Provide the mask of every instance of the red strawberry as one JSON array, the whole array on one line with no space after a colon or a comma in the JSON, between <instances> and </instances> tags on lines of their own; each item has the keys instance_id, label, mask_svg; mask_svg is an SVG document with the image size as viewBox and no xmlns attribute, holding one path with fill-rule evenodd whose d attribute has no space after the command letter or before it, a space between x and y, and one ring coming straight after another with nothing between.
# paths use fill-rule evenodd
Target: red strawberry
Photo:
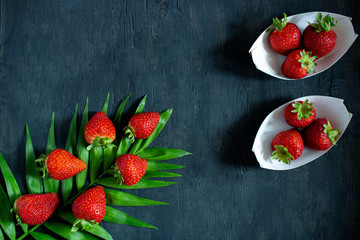
<instances>
[{"instance_id":1,"label":"red strawberry","mask_svg":"<svg viewBox=\"0 0 360 240\"><path fill-rule=\"evenodd\" d=\"M299 79L304 77L308 75L307 74L311 72L315 72L314 68L312 67L317 65L314 61L316 58L316 56L311 57L311 53L301 49L297 49L297 50L292 51L286 58L281 67L281 70L284 76L285 76L292 79Z\"/></svg>"},{"instance_id":2,"label":"red strawberry","mask_svg":"<svg viewBox=\"0 0 360 240\"><path fill-rule=\"evenodd\" d=\"M337 25L337 20L334 24L334 19L328 15L323 18L321 13L318 13L316 18L318 23L308 25L303 32L303 45L306 50L310 51L319 58L323 57L331 51L334 47L336 43L337 37L336 33L330 29Z\"/></svg>"},{"instance_id":3,"label":"red strawberry","mask_svg":"<svg viewBox=\"0 0 360 240\"><path fill-rule=\"evenodd\" d=\"M326 150L330 148L331 146L335 145L340 135L340 132L336 129L334 129L332 124L328 119L324 118L321 118L317 119L305 129L304 134L304 140L305 146L318 150Z\"/></svg>"},{"instance_id":4,"label":"red strawberry","mask_svg":"<svg viewBox=\"0 0 360 240\"><path fill-rule=\"evenodd\" d=\"M18 198L15 202L12 211L16 213L19 224L24 223L30 225L36 225L41 224L47 220L53 213L59 204L59 199L57 193L47 193L45 194L30 194L24 195Z\"/></svg>"},{"instance_id":5,"label":"red strawberry","mask_svg":"<svg viewBox=\"0 0 360 240\"><path fill-rule=\"evenodd\" d=\"M308 103L308 102L307 98L304 102L302 101L296 101L288 105L285 110L284 115L286 121L290 126L303 128L309 125L315 120L316 116L316 111L314 107L313 109L313 103Z\"/></svg>"},{"instance_id":6,"label":"red strawberry","mask_svg":"<svg viewBox=\"0 0 360 240\"><path fill-rule=\"evenodd\" d=\"M148 163L146 159L139 158L137 155L129 154L125 154L120 156L116 159L116 161L115 165L113 168L115 173L114 176L118 178L122 183L123 184L127 186L131 186L139 182L140 180L144 175L146 171Z\"/></svg>"},{"instance_id":7,"label":"red strawberry","mask_svg":"<svg viewBox=\"0 0 360 240\"><path fill-rule=\"evenodd\" d=\"M280 54L285 56L287 55L292 51L299 48L300 47L301 39L301 33L298 27L293 23L287 23L287 16L284 12L284 17L285 18L280 21L277 17L273 18L273 26L271 27L275 28L271 31L269 38L270 44L275 51ZM270 28L266 31L270 31L271 28Z\"/></svg>"},{"instance_id":8,"label":"red strawberry","mask_svg":"<svg viewBox=\"0 0 360 240\"><path fill-rule=\"evenodd\" d=\"M72 211L74 215L77 219L73 225L72 232L76 231L80 228L88 230L93 228L97 224L101 222L105 215L106 207L106 199L104 189L100 186L96 186L86 191L77 197L74 201L72 205Z\"/></svg>"},{"instance_id":9,"label":"red strawberry","mask_svg":"<svg viewBox=\"0 0 360 240\"><path fill-rule=\"evenodd\" d=\"M145 139L149 137L153 132L160 120L160 114L156 112L145 112L147 113L142 113L136 114L131 118L128 125L125 129L125 134L132 140L130 141L134 141L134 138L143 139Z\"/></svg>"},{"instance_id":10,"label":"red strawberry","mask_svg":"<svg viewBox=\"0 0 360 240\"><path fill-rule=\"evenodd\" d=\"M294 160L298 159L301 155L303 151L304 145L303 140L301 136L299 131L295 129L289 129L291 130L283 131L281 132L276 135L272 141L271 146L271 147L273 151L272 155L273 155L272 159L278 159L279 163L281 161L287 164L291 164L291 160Z\"/></svg>"},{"instance_id":11,"label":"red strawberry","mask_svg":"<svg viewBox=\"0 0 360 240\"><path fill-rule=\"evenodd\" d=\"M90 145L89 144L88 150L92 148L93 146L98 147L96 146L109 147L113 147L112 143L116 137L116 130L114 125L104 112L98 112L93 115L93 116L88 122L85 127L84 131L84 135L86 140Z\"/></svg>"},{"instance_id":12,"label":"red strawberry","mask_svg":"<svg viewBox=\"0 0 360 240\"><path fill-rule=\"evenodd\" d=\"M43 176L45 176L46 170L50 176L54 179L59 180L63 180L69 178L86 169L86 163L80 159L77 158L67 151L62 149L55 149L47 156L43 155L36 161L39 162L42 167L41 170L43 170Z\"/></svg>"}]
</instances>

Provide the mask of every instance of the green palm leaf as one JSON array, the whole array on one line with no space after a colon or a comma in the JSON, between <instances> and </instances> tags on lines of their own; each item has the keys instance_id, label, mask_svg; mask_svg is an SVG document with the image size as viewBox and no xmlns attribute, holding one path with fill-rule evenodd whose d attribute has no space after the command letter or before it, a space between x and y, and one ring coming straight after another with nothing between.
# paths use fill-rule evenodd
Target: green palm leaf
<instances>
[{"instance_id":1,"label":"green palm leaf","mask_svg":"<svg viewBox=\"0 0 360 240\"><path fill-rule=\"evenodd\" d=\"M33 232L29 234L36 240L55 240L57 239L47 234L38 232Z\"/></svg>"},{"instance_id":2,"label":"green palm leaf","mask_svg":"<svg viewBox=\"0 0 360 240\"><path fill-rule=\"evenodd\" d=\"M84 231L71 232L71 230L72 226L68 224L57 222L46 222L42 224L51 231L57 234L66 239L73 240L96 240L98 239L94 236Z\"/></svg>"},{"instance_id":3,"label":"green palm leaf","mask_svg":"<svg viewBox=\"0 0 360 240\"><path fill-rule=\"evenodd\" d=\"M107 115L108 107L109 103L110 93L108 93L105 101L101 110L103 112Z\"/></svg>"},{"instance_id":4,"label":"green palm leaf","mask_svg":"<svg viewBox=\"0 0 360 240\"><path fill-rule=\"evenodd\" d=\"M19 187L10 169L2 155L0 153L0 168L4 177L4 179L7 191L8 197L9 195L10 204L13 206L15 202L15 200L21 196L21 192ZM21 224L21 226L24 232L27 232L28 228L29 227L25 224Z\"/></svg>"},{"instance_id":5,"label":"green palm leaf","mask_svg":"<svg viewBox=\"0 0 360 240\"><path fill-rule=\"evenodd\" d=\"M182 175L176 173L160 171L147 171L143 177L143 179L153 178L157 178L174 177L181 177Z\"/></svg>"},{"instance_id":6,"label":"green palm leaf","mask_svg":"<svg viewBox=\"0 0 360 240\"><path fill-rule=\"evenodd\" d=\"M76 104L75 112L74 112L70 125L66 142L65 149L74 155L74 154L76 150L76 124L77 120L78 104ZM73 177L61 181L61 184L63 201L66 202L70 197L73 187Z\"/></svg>"},{"instance_id":7,"label":"green palm leaf","mask_svg":"<svg viewBox=\"0 0 360 240\"><path fill-rule=\"evenodd\" d=\"M148 148L144 149L139 152L137 152L137 155L141 158L142 158L153 161L159 161L173 159L188 155L190 155L192 154L188 152L183 150L177 149L163 148L159 148L155 147L153 148Z\"/></svg>"},{"instance_id":8,"label":"green palm leaf","mask_svg":"<svg viewBox=\"0 0 360 240\"><path fill-rule=\"evenodd\" d=\"M96 226L92 229L88 230L83 230L103 239L110 240L112 240L113 239L111 235L102 227L99 225L94 225ZM76 219L72 212L61 212L57 214L57 215L70 223L74 223Z\"/></svg>"},{"instance_id":9,"label":"green palm leaf","mask_svg":"<svg viewBox=\"0 0 360 240\"><path fill-rule=\"evenodd\" d=\"M26 180L28 192L32 194L38 194L43 193L43 184L42 180L40 176L40 172L37 169L37 167L35 161L35 156L33 146L31 139L29 129L27 124L26 127L26 147L25 151L26 163Z\"/></svg>"},{"instance_id":10,"label":"green palm leaf","mask_svg":"<svg viewBox=\"0 0 360 240\"><path fill-rule=\"evenodd\" d=\"M142 179L136 184L131 186L127 186L123 184L119 184L116 178L112 177L107 177L96 180L95 183L96 183L103 186L120 189L137 189L148 188L163 187L175 184L177 184L176 182L172 182L158 181L154 180Z\"/></svg>"},{"instance_id":11,"label":"green palm leaf","mask_svg":"<svg viewBox=\"0 0 360 240\"><path fill-rule=\"evenodd\" d=\"M119 140L121 135L122 135L122 130L124 130L120 128L121 126L121 120L123 111L128 100L132 94L130 94L122 101L117 110L117 112L114 119L114 124L117 131L117 141Z\"/></svg>"},{"instance_id":12,"label":"green palm leaf","mask_svg":"<svg viewBox=\"0 0 360 240\"><path fill-rule=\"evenodd\" d=\"M92 147L90 151L90 181L93 182L96 178L99 172L102 165L103 157L103 148L101 147Z\"/></svg>"},{"instance_id":13,"label":"green palm leaf","mask_svg":"<svg viewBox=\"0 0 360 240\"><path fill-rule=\"evenodd\" d=\"M4 231L7 236L12 240L16 238L15 220L13 216L10 211L11 207L12 208L8 197L3 188L1 184L0 185L0 225ZM2 158L1 154L0 153L0 158Z\"/></svg>"},{"instance_id":14,"label":"green palm leaf","mask_svg":"<svg viewBox=\"0 0 360 240\"><path fill-rule=\"evenodd\" d=\"M111 207L107 206L106 209L106 213L104 218L103 221L108 222L110 222L118 224L122 224L139 227L144 227L146 228L159 229L149 224L131 216L121 211Z\"/></svg>"},{"instance_id":15,"label":"green palm leaf","mask_svg":"<svg viewBox=\"0 0 360 240\"><path fill-rule=\"evenodd\" d=\"M146 102L147 95L145 95L140 102L134 114L134 115L142 112L145 106Z\"/></svg>"},{"instance_id":16,"label":"green palm leaf","mask_svg":"<svg viewBox=\"0 0 360 240\"><path fill-rule=\"evenodd\" d=\"M89 153L89 152L86 148L88 144L87 143L84 136L84 128L88 121L88 99L87 97L85 106L83 112L81 124L78 137L76 151L76 156L85 162L87 165L86 169L76 175L76 180L77 190L80 191L83 187L85 183L88 171Z\"/></svg>"},{"instance_id":17,"label":"green palm leaf","mask_svg":"<svg viewBox=\"0 0 360 240\"><path fill-rule=\"evenodd\" d=\"M54 113L52 113L52 119L48 134L48 136L46 148L46 153L44 154L48 155L50 153L55 149L56 149L55 138L54 118ZM59 189L59 181L52 178L47 174L46 174L44 178L44 188L46 193L48 193L53 192L58 193Z\"/></svg>"},{"instance_id":18,"label":"green palm leaf","mask_svg":"<svg viewBox=\"0 0 360 240\"><path fill-rule=\"evenodd\" d=\"M116 190L105 188L104 187L104 191L106 196L106 202L111 205L126 206L145 206L164 205L168 205L168 203L153 200L149 199L142 198L131 194Z\"/></svg>"},{"instance_id":19,"label":"green palm leaf","mask_svg":"<svg viewBox=\"0 0 360 240\"><path fill-rule=\"evenodd\" d=\"M185 166L174 164L165 163L161 162L153 161L148 161L147 171L162 170L166 170L179 169L184 167Z\"/></svg>"},{"instance_id":20,"label":"green palm leaf","mask_svg":"<svg viewBox=\"0 0 360 240\"><path fill-rule=\"evenodd\" d=\"M2 174L3 174L6 187L8 196L10 200L11 205L13 205L16 199L21 196L21 192L19 187L8 165L2 155L0 153L0 167Z\"/></svg>"}]
</instances>

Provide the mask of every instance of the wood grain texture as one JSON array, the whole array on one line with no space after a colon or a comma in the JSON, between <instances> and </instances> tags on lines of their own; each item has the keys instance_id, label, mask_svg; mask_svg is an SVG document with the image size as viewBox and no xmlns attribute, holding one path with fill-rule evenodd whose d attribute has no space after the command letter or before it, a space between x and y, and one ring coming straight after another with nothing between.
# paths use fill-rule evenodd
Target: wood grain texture
<instances>
[{"instance_id":1,"label":"wood grain texture","mask_svg":"<svg viewBox=\"0 0 360 240\"><path fill-rule=\"evenodd\" d=\"M341 60L325 72L307 79L296 81L284 81L273 78L257 70L247 52L259 34L272 23L272 18L286 12L288 16L299 13L320 10L351 16L357 34L360 29L358 0L338 1L267 1L261 0L247 1L213 0L203 1L147 0L139 1L93 0L24 1L0 0L1 11L0 34L0 151L13 170L21 188L25 191L25 123L29 126L36 156L45 151L47 133L53 110L55 114L56 144L64 148L69 123L76 103L82 109L88 96L90 115L100 110L108 92L110 92L109 115L115 116L117 106L129 93L133 93L126 111L133 110L144 95L148 95L145 111L162 111L168 108L175 108L172 117L152 146L184 149L194 154L175 161L188 167L176 171L183 175L178 184L166 188L132 191L136 195L170 203L170 205L141 208L128 207L121 210L160 228L159 230L141 229L104 223L104 227L117 239L360 239L357 230L360 223L360 165L359 161L360 115L360 47L358 39ZM251 150L256 133L262 121L273 109L292 99L307 95L323 95L343 98L347 107L354 115L348 129L335 148L314 162L295 170L283 172L260 169Z\"/></svg>"}]
</instances>

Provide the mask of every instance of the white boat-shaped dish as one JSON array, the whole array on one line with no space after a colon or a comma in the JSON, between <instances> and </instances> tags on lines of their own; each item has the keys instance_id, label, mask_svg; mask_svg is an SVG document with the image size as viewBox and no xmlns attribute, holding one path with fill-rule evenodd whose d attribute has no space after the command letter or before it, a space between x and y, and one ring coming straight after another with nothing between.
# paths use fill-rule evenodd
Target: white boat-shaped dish
<instances>
[{"instance_id":1,"label":"white boat-shaped dish","mask_svg":"<svg viewBox=\"0 0 360 240\"><path fill-rule=\"evenodd\" d=\"M358 36L355 32L350 17L345 16L333 13L321 12L323 17L328 14L338 22L337 26L331 29L337 34L337 41L335 47L330 53L316 61L317 65L315 68L315 73L311 73L302 79L316 75L326 70L338 61L348 50ZM261 71L279 79L290 80L296 80L285 77L281 72L281 66L286 57L275 52L272 48L269 42L269 34L271 33L265 30L254 43L249 51L249 52L256 67ZM308 22L312 23L316 22L316 15L320 12L308 12L287 17L288 21L297 25L301 32L308 26Z\"/></svg>"},{"instance_id":2,"label":"white boat-shaped dish","mask_svg":"<svg viewBox=\"0 0 360 240\"><path fill-rule=\"evenodd\" d=\"M274 170L288 170L296 168L306 164L318 158L332 148L324 151L315 150L305 147L302 154L298 159L291 161L290 165L284 163L272 158L271 142L277 133L293 128L287 124L284 118L284 112L287 105L296 100L303 100L308 99L310 103L312 101L317 113L316 118L328 118L332 123L334 127L339 130L342 137L351 119L352 115L345 106L342 99L324 96L306 96L288 102L277 108L266 117L259 129L255 138L252 150L255 154L257 160L262 168Z\"/></svg>"}]
</instances>

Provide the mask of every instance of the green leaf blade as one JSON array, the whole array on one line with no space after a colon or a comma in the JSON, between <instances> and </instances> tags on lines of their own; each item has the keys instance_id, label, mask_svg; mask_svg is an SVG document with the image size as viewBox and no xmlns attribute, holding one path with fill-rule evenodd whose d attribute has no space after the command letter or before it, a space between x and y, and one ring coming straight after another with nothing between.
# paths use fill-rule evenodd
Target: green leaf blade
<instances>
[{"instance_id":1,"label":"green leaf blade","mask_svg":"<svg viewBox=\"0 0 360 240\"><path fill-rule=\"evenodd\" d=\"M129 138L124 135L123 135L119 144L117 148L116 157L120 157L119 156L127 153L131 145L131 142Z\"/></svg>"},{"instance_id":2,"label":"green leaf blade","mask_svg":"<svg viewBox=\"0 0 360 240\"><path fill-rule=\"evenodd\" d=\"M122 131L122 129L120 129L121 123L122 114L126 104L128 100L131 96L133 94L129 94L120 104L117 110L117 112L114 119L114 124L117 130L117 133L121 133ZM121 135L119 134L118 134L119 136Z\"/></svg>"},{"instance_id":3,"label":"green leaf blade","mask_svg":"<svg viewBox=\"0 0 360 240\"><path fill-rule=\"evenodd\" d=\"M145 106L146 102L147 95L145 95L140 102L134 114L134 115L142 112Z\"/></svg>"},{"instance_id":4,"label":"green leaf blade","mask_svg":"<svg viewBox=\"0 0 360 240\"><path fill-rule=\"evenodd\" d=\"M171 172L157 171L147 171L143 177L144 179L155 178L160 178L177 177L182 177L182 175L175 173Z\"/></svg>"},{"instance_id":5,"label":"green leaf blade","mask_svg":"<svg viewBox=\"0 0 360 240\"><path fill-rule=\"evenodd\" d=\"M175 184L178 184L175 182L160 181L154 180L142 179L136 184L131 186L127 186L123 184L118 183L116 178L112 177L106 177L96 180L95 182L100 185L113 188L122 189L142 189L147 188L164 187Z\"/></svg>"},{"instance_id":6,"label":"green leaf blade","mask_svg":"<svg viewBox=\"0 0 360 240\"><path fill-rule=\"evenodd\" d=\"M12 240L16 238L15 220L13 216L10 211L12 207L10 203L9 199L6 193L1 184L0 185L0 225L4 231L7 236Z\"/></svg>"},{"instance_id":7,"label":"green leaf blade","mask_svg":"<svg viewBox=\"0 0 360 240\"><path fill-rule=\"evenodd\" d=\"M103 164L103 148L101 147L92 147L90 151L90 180L91 182L95 180Z\"/></svg>"},{"instance_id":8,"label":"green leaf blade","mask_svg":"<svg viewBox=\"0 0 360 240\"><path fill-rule=\"evenodd\" d=\"M103 112L107 115L109 102L110 94L111 93L108 93L105 101L101 110Z\"/></svg>"},{"instance_id":9,"label":"green leaf blade","mask_svg":"<svg viewBox=\"0 0 360 240\"><path fill-rule=\"evenodd\" d=\"M36 168L37 168L37 166L35 162L35 156L28 125L26 125L26 143L25 148L26 170L26 181L28 192L31 194L38 194L43 193L43 184L42 179L40 173Z\"/></svg>"},{"instance_id":10,"label":"green leaf blade","mask_svg":"<svg viewBox=\"0 0 360 240\"><path fill-rule=\"evenodd\" d=\"M159 161L173 159L188 155L191 155L191 153L183 150L177 149L163 148L157 147L153 147L155 148L146 148L136 154L141 158L143 158L152 161Z\"/></svg>"},{"instance_id":11,"label":"green leaf blade","mask_svg":"<svg viewBox=\"0 0 360 240\"><path fill-rule=\"evenodd\" d=\"M13 205L16 199L21 196L21 192L19 187L8 165L2 155L0 153L0 168L3 175L7 191L10 201L11 205Z\"/></svg>"},{"instance_id":12,"label":"green leaf blade","mask_svg":"<svg viewBox=\"0 0 360 240\"><path fill-rule=\"evenodd\" d=\"M55 240L57 239L47 234L38 232L31 232L30 235L36 240Z\"/></svg>"},{"instance_id":13,"label":"green leaf blade","mask_svg":"<svg viewBox=\"0 0 360 240\"><path fill-rule=\"evenodd\" d=\"M128 225L138 227L143 227L147 228L158 229L158 228L138 219L127 214L121 211L111 207L107 206L106 209L106 213L104 218L103 221L108 222L112 222L112 223Z\"/></svg>"},{"instance_id":14,"label":"green leaf blade","mask_svg":"<svg viewBox=\"0 0 360 240\"><path fill-rule=\"evenodd\" d=\"M88 121L88 99L87 97L85 106L83 112L81 124L80 126L76 149L76 156L85 162L87 165L86 169L76 175L76 182L77 190L80 191L83 187L85 183L88 172L89 155L89 151L86 148L88 144L85 139L84 134L84 129Z\"/></svg>"},{"instance_id":15,"label":"green leaf blade","mask_svg":"<svg viewBox=\"0 0 360 240\"><path fill-rule=\"evenodd\" d=\"M55 138L54 116L54 113L52 113L52 117L51 124L49 129L47 143L46 148L46 152L45 154L47 155L56 149ZM45 193L48 193L53 192L57 193L59 192L59 188L60 182L57 180L53 179L47 174L46 174L43 180L44 182L44 187Z\"/></svg>"},{"instance_id":16,"label":"green leaf blade","mask_svg":"<svg viewBox=\"0 0 360 240\"><path fill-rule=\"evenodd\" d=\"M88 230L84 230L96 236L106 240L111 240L113 239L111 235L102 227L99 225L95 225L93 229ZM72 212L59 212L57 215L70 223L74 223L76 219Z\"/></svg>"},{"instance_id":17,"label":"green leaf blade","mask_svg":"<svg viewBox=\"0 0 360 240\"><path fill-rule=\"evenodd\" d=\"M71 232L71 230L72 226L68 224L64 223L56 222L46 222L42 224L51 231L57 234L66 239L73 240L94 240L98 239L94 236L88 233L83 231Z\"/></svg>"},{"instance_id":18,"label":"green leaf blade","mask_svg":"<svg viewBox=\"0 0 360 240\"><path fill-rule=\"evenodd\" d=\"M175 164L164 163L162 162L152 161L148 161L147 171L165 170L170 170L184 168L184 166Z\"/></svg>"},{"instance_id":19,"label":"green leaf blade","mask_svg":"<svg viewBox=\"0 0 360 240\"><path fill-rule=\"evenodd\" d=\"M74 155L74 154L76 150L76 127L78 108L78 104L76 104L75 111L71 120L67 138L65 148L67 151ZM73 187L74 178L72 177L71 177L62 181L61 180L61 185L63 201L66 202L69 200Z\"/></svg>"},{"instance_id":20,"label":"green leaf blade","mask_svg":"<svg viewBox=\"0 0 360 240\"><path fill-rule=\"evenodd\" d=\"M120 191L112 189L104 188L104 191L106 196L106 200L107 204L119 206L148 206L163 205L167 205L168 203L143 198L127 193Z\"/></svg>"}]
</instances>

